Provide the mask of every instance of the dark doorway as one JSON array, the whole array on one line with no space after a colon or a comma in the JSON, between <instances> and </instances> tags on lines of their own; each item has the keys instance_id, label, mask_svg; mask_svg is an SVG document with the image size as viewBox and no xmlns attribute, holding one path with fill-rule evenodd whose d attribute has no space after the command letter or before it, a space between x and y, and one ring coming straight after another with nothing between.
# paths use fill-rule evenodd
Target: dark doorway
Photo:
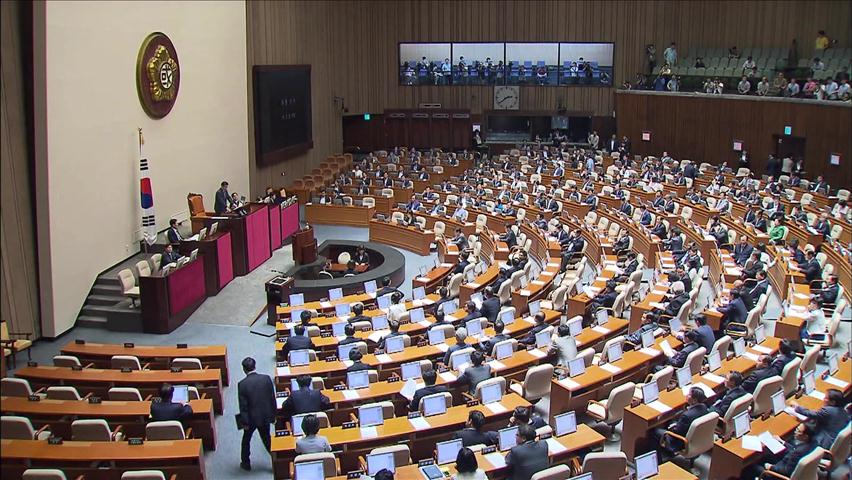
<instances>
[{"instance_id":1,"label":"dark doorway","mask_svg":"<svg viewBox=\"0 0 852 480\"><path fill-rule=\"evenodd\" d=\"M806 138L800 137L781 135L773 135L775 146L775 157L781 159L789 157L795 160L800 158L804 159L805 155Z\"/></svg>"}]
</instances>

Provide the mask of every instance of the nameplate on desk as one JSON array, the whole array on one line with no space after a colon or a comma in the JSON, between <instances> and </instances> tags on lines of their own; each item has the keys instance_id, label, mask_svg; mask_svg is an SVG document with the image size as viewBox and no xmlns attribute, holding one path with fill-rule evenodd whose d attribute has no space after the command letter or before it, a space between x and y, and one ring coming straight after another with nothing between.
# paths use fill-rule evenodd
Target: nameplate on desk
<instances>
[{"instance_id":1,"label":"nameplate on desk","mask_svg":"<svg viewBox=\"0 0 852 480\"><path fill-rule=\"evenodd\" d=\"M41 400L41 397L38 395L29 395L28 398L28 400L33 402L37 402Z\"/></svg>"},{"instance_id":2,"label":"nameplate on desk","mask_svg":"<svg viewBox=\"0 0 852 480\"><path fill-rule=\"evenodd\" d=\"M545 440L554 436L553 435L552 433L544 433L538 436L540 440Z\"/></svg>"},{"instance_id":3,"label":"nameplate on desk","mask_svg":"<svg viewBox=\"0 0 852 480\"><path fill-rule=\"evenodd\" d=\"M338 357L335 355L331 355L325 358L326 363L327 362L334 362L338 361Z\"/></svg>"},{"instance_id":4,"label":"nameplate on desk","mask_svg":"<svg viewBox=\"0 0 852 480\"><path fill-rule=\"evenodd\" d=\"M475 399L474 400L470 400L466 402L466 406L469 407L474 407L480 405L480 401Z\"/></svg>"},{"instance_id":5,"label":"nameplate on desk","mask_svg":"<svg viewBox=\"0 0 852 480\"><path fill-rule=\"evenodd\" d=\"M439 374L441 373L445 373L449 371L449 368L445 366L439 366L437 370Z\"/></svg>"},{"instance_id":6,"label":"nameplate on desk","mask_svg":"<svg viewBox=\"0 0 852 480\"><path fill-rule=\"evenodd\" d=\"M145 440L141 437L134 437L128 439L128 445L135 446L143 445Z\"/></svg>"},{"instance_id":7,"label":"nameplate on desk","mask_svg":"<svg viewBox=\"0 0 852 480\"><path fill-rule=\"evenodd\" d=\"M484 455L496 452L496 447L494 446L489 446L491 447L486 447L481 450L481 453Z\"/></svg>"},{"instance_id":8,"label":"nameplate on desk","mask_svg":"<svg viewBox=\"0 0 852 480\"><path fill-rule=\"evenodd\" d=\"M348 472L347 475L347 479L359 479L366 473L362 470L358 470L356 471Z\"/></svg>"},{"instance_id":9,"label":"nameplate on desk","mask_svg":"<svg viewBox=\"0 0 852 480\"><path fill-rule=\"evenodd\" d=\"M131 368L127 367L122 367L120 370L121 373L131 373L133 370Z\"/></svg>"},{"instance_id":10,"label":"nameplate on desk","mask_svg":"<svg viewBox=\"0 0 852 480\"><path fill-rule=\"evenodd\" d=\"M82 371L83 369L82 365L72 365L71 367L72 371Z\"/></svg>"},{"instance_id":11,"label":"nameplate on desk","mask_svg":"<svg viewBox=\"0 0 852 480\"><path fill-rule=\"evenodd\" d=\"M183 371L182 367L172 366L171 368L170 366L170 371L173 373L180 373Z\"/></svg>"},{"instance_id":12,"label":"nameplate on desk","mask_svg":"<svg viewBox=\"0 0 852 480\"><path fill-rule=\"evenodd\" d=\"M418 412L410 412L409 414L408 412L407 418L412 419L421 417L421 414Z\"/></svg>"},{"instance_id":13,"label":"nameplate on desk","mask_svg":"<svg viewBox=\"0 0 852 480\"><path fill-rule=\"evenodd\" d=\"M181 349L187 349L188 347L188 345L184 343L178 343L176 346L176 348Z\"/></svg>"},{"instance_id":14,"label":"nameplate on desk","mask_svg":"<svg viewBox=\"0 0 852 480\"><path fill-rule=\"evenodd\" d=\"M81 339L75 339L75 344L79 345L83 345L87 342L85 340Z\"/></svg>"},{"instance_id":15,"label":"nameplate on desk","mask_svg":"<svg viewBox=\"0 0 852 480\"><path fill-rule=\"evenodd\" d=\"M38 363L34 361L28 361L27 364L28 367L38 367Z\"/></svg>"},{"instance_id":16,"label":"nameplate on desk","mask_svg":"<svg viewBox=\"0 0 852 480\"><path fill-rule=\"evenodd\" d=\"M344 422L341 424L341 428L344 429L351 429L356 427L357 426L357 422L351 421L353 422Z\"/></svg>"},{"instance_id":17,"label":"nameplate on desk","mask_svg":"<svg viewBox=\"0 0 852 480\"><path fill-rule=\"evenodd\" d=\"M49 437L48 438L48 444L51 445L60 445L64 442L62 437L52 436Z\"/></svg>"},{"instance_id":18,"label":"nameplate on desk","mask_svg":"<svg viewBox=\"0 0 852 480\"><path fill-rule=\"evenodd\" d=\"M289 364L285 361L279 361L281 362L277 362L276 366L279 367L287 367L288 365Z\"/></svg>"},{"instance_id":19,"label":"nameplate on desk","mask_svg":"<svg viewBox=\"0 0 852 480\"><path fill-rule=\"evenodd\" d=\"M423 347L428 346L428 341L424 340L417 343L417 347Z\"/></svg>"},{"instance_id":20,"label":"nameplate on desk","mask_svg":"<svg viewBox=\"0 0 852 480\"><path fill-rule=\"evenodd\" d=\"M430 459L424 459L426 460L422 460L418 461L418 467L423 467L427 466L434 465L434 460Z\"/></svg>"},{"instance_id":21,"label":"nameplate on desk","mask_svg":"<svg viewBox=\"0 0 852 480\"><path fill-rule=\"evenodd\" d=\"M339 385L333 385L333 391L342 391L347 389L346 385L337 384Z\"/></svg>"},{"instance_id":22,"label":"nameplate on desk","mask_svg":"<svg viewBox=\"0 0 852 480\"><path fill-rule=\"evenodd\" d=\"M327 331L325 332L321 332L321 338L327 338L332 336L332 332L327 332Z\"/></svg>"},{"instance_id":23,"label":"nameplate on desk","mask_svg":"<svg viewBox=\"0 0 852 480\"><path fill-rule=\"evenodd\" d=\"M400 377L392 376L387 379L387 383L393 383L398 382L400 381Z\"/></svg>"},{"instance_id":24,"label":"nameplate on desk","mask_svg":"<svg viewBox=\"0 0 852 480\"><path fill-rule=\"evenodd\" d=\"M290 436L291 434L292 433L288 430L276 430L275 432L275 436L277 437L281 437Z\"/></svg>"},{"instance_id":25,"label":"nameplate on desk","mask_svg":"<svg viewBox=\"0 0 852 480\"><path fill-rule=\"evenodd\" d=\"M134 348L135 346L135 344L131 342L126 342L122 345L124 345L124 348Z\"/></svg>"}]
</instances>

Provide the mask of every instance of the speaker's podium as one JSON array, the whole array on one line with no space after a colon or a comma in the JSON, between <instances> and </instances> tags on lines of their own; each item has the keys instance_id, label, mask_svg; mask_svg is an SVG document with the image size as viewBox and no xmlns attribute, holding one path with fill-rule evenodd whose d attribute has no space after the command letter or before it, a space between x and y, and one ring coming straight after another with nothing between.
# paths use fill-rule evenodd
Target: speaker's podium
<instances>
[{"instance_id":1,"label":"speaker's podium","mask_svg":"<svg viewBox=\"0 0 852 480\"><path fill-rule=\"evenodd\" d=\"M265 287L267 299L267 306L268 314L267 321L268 325L275 326L277 319L277 307L286 301L288 301L294 281L293 277L277 276L266 282Z\"/></svg>"},{"instance_id":2,"label":"speaker's podium","mask_svg":"<svg viewBox=\"0 0 852 480\"><path fill-rule=\"evenodd\" d=\"M314 232L313 227L309 226L297 232L293 236L293 257L296 265L302 265L314 262L317 258L317 241L314 237Z\"/></svg>"}]
</instances>

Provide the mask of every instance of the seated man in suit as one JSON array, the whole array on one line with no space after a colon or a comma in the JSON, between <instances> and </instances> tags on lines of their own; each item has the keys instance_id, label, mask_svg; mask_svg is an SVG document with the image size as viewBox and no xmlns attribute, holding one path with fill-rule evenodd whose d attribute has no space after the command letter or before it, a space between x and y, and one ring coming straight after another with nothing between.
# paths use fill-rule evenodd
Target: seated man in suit
<instances>
[{"instance_id":1,"label":"seated man in suit","mask_svg":"<svg viewBox=\"0 0 852 480\"><path fill-rule=\"evenodd\" d=\"M666 240L668 237L666 226L663 222L663 218L657 216L657 220L655 226L651 230L651 234L656 236L662 240Z\"/></svg>"},{"instance_id":2,"label":"seated man in suit","mask_svg":"<svg viewBox=\"0 0 852 480\"><path fill-rule=\"evenodd\" d=\"M703 390L698 387L691 387L687 396L687 408L678 418L678 420L667 429L654 429L654 435L661 448L661 461L665 461L675 455L677 451L681 450L684 446L684 442L664 433L668 430L678 435L685 437L692 423L699 418L708 413L708 408L705 403L706 401L706 396Z\"/></svg>"},{"instance_id":3,"label":"seated man in suit","mask_svg":"<svg viewBox=\"0 0 852 480\"><path fill-rule=\"evenodd\" d=\"M370 261L369 256L364 245L359 245L353 258L351 259L358 265L369 265Z\"/></svg>"},{"instance_id":4,"label":"seated man in suit","mask_svg":"<svg viewBox=\"0 0 852 480\"><path fill-rule=\"evenodd\" d=\"M671 284L671 297L666 306L661 313L661 316L668 318L677 316L681 308L689 299L689 294L684 291L683 283L679 281L676 281Z\"/></svg>"},{"instance_id":5,"label":"seated man in suit","mask_svg":"<svg viewBox=\"0 0 852 480\"><path fill-rule=\"evenodd\" d=\"M367 364L362 361L363 355L361 351L358 348L354 348L349 351L349 360L354 363L346 368L346 372L360 371L365 370L370 370L375 368Z\"/></svg>"},{"instance_id":6,"label":"seated man in suit","mask_svg":"<svg viewBox=\"0 0 852 480\"><path fill-rule=\"evenodd\" d=\"M844 407L845 403L842 391L832 388L827 390L824 400L823 407L817 410L811 410L798 405L794 400L791 404L795 409L796 413L803 415L815 423L816 431L814 438L815 443L824 449L829 450L834 442L838 434L850 421L850 416Z\"/></svg>"},{"instance_id":7,"label":"seated man in suit","mask_svg":"<svg viewBox=\"0 0 852 480\"><path fill-rule=\"evenodd\" d=\"M547 425L546 420L539 415L531 413L531 408L519 406L513 410L513 413L509 420L508 427L524 425L528 425L534 429L538 429Z\"/></svg>"},{"instance_id":8,"label":"seated man in suit","mask_svg":"<svg viewBox=\"0 0 852 480\"><path fill-rule=\"evenodd\" d=\"M170 227L167 231L167 236L168 242L172 244L176 244L180 242L183 238L179 231L178 227L178 223L177 219L172 218L169 222Z\"/></svg>"},{"instance_id":9,"label":"seated man in suit","mask_svg":"<svg viewBox=\"0 0 852 480\"><path fill-rule=\"evenodd\" d=\"M291 351L300 350L312 350L315 348L312 341L306 332L305 326L301 324L298 324L293 327L293 335L287 338L282 348L282 355L286 358Z\"/></svg>"},{"instance_id":10,"label":"seated man in suit","mask_svg":"<svg viewBox=\"0 0 852 480\"><path fill-rule=\"evenodd\" d=\"M347 322L349 323L364 322L362 321L370 322L372 318L363 314L364 308L363 304L359 303L355 303L352 307L352 311L353 315L348 318Z\"/></svg>"},{"instance_id":11,"label":"seated man in suit","mask_svg":"<svg viewBox=\"0 0 852 480\"><path fill-rule=\"evenodd\" d=\"M451 367L450 362L450 358L453 353L460 350L471 347L466 343L467 331L465 327L457 328L455 333L456 343L450 346L442 359L442 363L447 367Z\"/></svg>"},{"instance_id":12,"label":"seated man in suit","mask_svg":"<svg viewBox=\"0 0 852 480\"><path fill-rule=\"evenodd\" d=\"M461 250L459 257L459 262L452 271L453 274L459 274L464 273L465 269L471 264L470 260L471 250Z\"/></svg>"},{"instance_id":13,"label":"seated man in suit","mask_svg":"<svg viewBox=\"0 0 852 480\"><path fill-rule=\"evenodd\" d=\"M617 240L613 245L613 250L616 255L620 255L626 251L629 247L630 241L629 231L626 229L622 229Z\"/></svg>"},{"instance_id":14,"label":"seated man in suit","mask_svg":"<svg viewBox=\"0 0 852 480\"><path fill-rule=\"evenodd\" d=\"M406 204L405 209L410 212L416 212L420 210L422 206L421 202L417 199L416 195L412 195L409 202Z\"/></svg>"},{"instance_id":15,"label":"seated man in suit","mask_svg":"<svg viewBox=\"0 0 852 480\"><path fill-rule=\"evenodd\" d=\"M711 351L715 342L715 336L713 330L707 323L707 319L703 313L699 313L692 315L693 321L699 326L695 330L698 336L697 341L698 344L706 349L708 353Z\"/></svg>"},{"instance_id":16,"label":"seated man in suit","mask_svg":"<svg viewBox=\"0 0 852 480\"><path fill-rule=\"evenodd\" d=\"M396 288L391 285L391 278L387 276L382 278L382 287L378 290L376 294L376 298L396 292L401 292Z\"/></svg>"},{"instance_id":17,"label":"seated man in suit","mask_svg":"<svg viewBox=\"0 0 852 480\"><path fill-rule=\"evenodd\" d=\"M761 253L758 249L754 249L751 254L750 258L746 262L743 268L742 273L742 278L745 279L747 278L752 279L756 278L757 272L765 269L765 265L761 258Z\"/></svg>"},{"instance_id":18,"label":"seated man in suit","mask_svg":"<svg viewBox=\"0 0 852 480\"><path fill-rule=\"evenodd\" d=\"M537 333L543 330L549 326L545 321L545 315L543 311L538 311L534 317L535 323L533 327L529 332L523 339L519 340L519 343L526 345L534 345L536 341L535 337Z\"/></svg>"},{"instance_id":19,"label":"seated man in suit","mask_svg":"<svg viewBox=\"0 0 852 480\"><path fill-rule=\"evenodd\" d=\"M363 340L359 338L355 337L355 328L351 323L347 323L344 327L345 338L339 341L337 345L346 345L358 342Z\"/></svg>"},{"instance_id":20,"label":"seated man in suit","mask_svg":"<svg viewBox=\"0 0 852 480\"><path fill-rule=\"evenodd\" d=\"M502 235L499 236L499 240L506 243L510 249L517 245L517 238L512 228L512 224L508 222L505 226L506 232Z\"/></svg>"},{"instance_id":21,"label":"seated man in suit","mask_svg":"<svg viewBox=\"0 0 852 480\"><path fill-rule=\"evenodd\" d=\"M282 406L282 414L287 418L300 414L314 412L324 411L332 408L329 398L323 394L320 390L314 390L310 388L313 379L307 375L299 375L296 379L298 390L291 392L290 396L286 398Z\"/></svg>"},{"instance_id":22,"label":"seated man in suit","mask_svg":"<svg viewBox=\"0 0 852 480\"><path fill-rule=\"evenodd\" d=\"M487 318L489 322L495 322L501 306L500 299L494 295L493 287L488 286L483 291L483 301L480 310L483 317Z\"/></svg>"},{"instance_id":23,"label":"seated man in suit","mask_svg":"<svg viewBox=\"0 0 852 480\"><path fill-rule=\"evenodd\" d=\"M717 399L715 403L711 406L711 410L717 413L721 418L724 417L730 406L734 401L747 393L742 387L743 377L741 373L737 371L730 371L725 377L724 385L725 389L723 395Z\"/></svg>"},{"instance_id":24,"label":"seated man in suit","mask_svg":"<svg viewBox=\"0 0 852 480\"><path fill-rule=\"evenodd\" d=\"M776 375L781 375L785 366L796 357L796 350L793 343L790 339L782 339L779 345L779 351L772 359L770 364Z\"/></svg>"},{"instance_id":25,"label":"seated man in suit","mask_svg":"<svg viewBox=\"0 0 852 480\"><path fill-rule=\"evenodd\" d=\"M614 280L607 281L605 289L593 298L590 303L590 308L593 313L599 308L603 307L606 308L612 308L618 295L615 289L617 284Z\"/></svg>"},{"instance_id":26,"label":"seated man in suit","mask_svg":"<svg viewBox=\"0 0 852 480\"><path fill-rule=\"evenodd\" d=\"M528 480L536 473L549 468L548 444L544 441L536 441L536 430L528 425L521 425L517 433L517 445L512 448L505 459L507 473L510 480Z\"/></svg>"},{"instance_id":27,"label":"seated man in suit","mask_svg":"<svg viewBox=\"0 0 852 480\"><path fill-rule=\"evenodd\" d=\"M777 456L770 456L767 460L775 460L774 463L755 464L743 472L743 478L751 478L760 477L766 469L789 478L802 458L813 451L818 445L815 439L817 430L806 423L801 423L796 427L794 437L794 443L784 442L785 451Z\"/></svg>"},{"instance_id":28,"label":"seated man in suit","mask_svg":"<svg viewBox=\"0 0 852 480\"><path fill-rule=\"evenodd\" d=\"M388 324L390 331L387 335L381 338L377 345L377 349L385 350L386 343L387 339L394 337L404 335L399 332L400 326L399 322L395 320L389 320Z\"/></svg>"},{"instance_id":29,"label":"seated man in suit","mask_svg":"<svg viewBox=\"0 0 852 480\"><path fill-rule=\"evenodd\" d=\"M627 253L627 257L625 262L622 267L623 275L629 276L635 272L639 265L636 253L631 251Z\"/></svg>"},{"instance_id":30,"label":"seated man in suit","mask_svg":"<svg viewBox=\"0 0 852 480\"><path fill-rule=\"evenodd\" d=\"M475 410L470 410L465 426L462 430L454 432L452 439L462 439L464 447L469 447L475 445L484 445L488 446L497 444L497 432L493 431L487 431L483 432L482 428L485 423L485 416L481 411Z\"/></svg>"},{"instance_id":31,"label":"seated man in suit","mask_svg":"<svg viewBox=\"0 0 852 480\"><path fill-rule=\"evenodd\" d=\"M503 321L498 319L494 324L493 328L496 334L491 338L473 345L474 348L486 355L492 355L493 348L498 343L502 341L509 340L511 337L503 333L505 326Z\"/></svg>"},{"instance_id":32,"label":"seated man in suit","mask_svg":"<svg viewBox=\"0 0 852 480\"><path fill-rule=\"evenodd\" d=\"M448 392L447 386L441 385L436 386L437 374L435 370L429 370L423 372L422 376L425 386L415 391L415 392L409 405L409 411L416 412L419 408L420 400L425 396L439 393Z\"/></svg>"},{"instance_id":33,"label":"seated man in suit","mask_svg":"<svg viewBox=\"0 0 852 480\"><path fill-rule=\"evenodd\" d=\"M753 394L759 382L773 376L778 375L778 373L771 365L772 360L770 356L766 355L761 355L758 359L756 367L744 380L741 387L748 393Z\"/></svg>"},{"instance_id":34,"label":"seated man in suit","mask_svg":"<svg viewBox=\"0 0 852 480\"><path fill-rule=\"evenodd\" d=\"M748 316L748 312L742 299L740 290L735 288L729 292L729 300L727 304L718 307L718 311L723 314L722 323L722 331L731 323L745 323Z\"/></svg>"},{"instance_id":35,"label":"seated man in suit","mask_svg":"<svg viewBox=\"0 0 852 480\"><path fill-rule=\"evenodd\" d=\"M476 309L476 304L472 301L468 301L465 305L465 310L466 314L460 321L462 325L467 321L482 317L482 315L480 311Z\"/></svg>"},{"instance_id":36,"label":"seated man in suit","mask_svg":"<svg viewBox=\"0 0 852 480\"><path fill-rule=\"evenodd\" d=\"M688 330L683 337L684 344L680 350L676 352L667 360L668 364L676 368L681 368L685 366L688 355L701 347L697 342L698 338L698 333L694 330Z\"/></svg>"},{"instance_id":37,"label":"seated man in suit","mask_svg":"<svg viewBox=\"0 0 852 480\"><path fill-rule=\"evenodd\" d=\"M468 239L464 234L461 228L455 228L455 235L450 241L450 243L456 245L459 251L462 251L468 248Z\"/></svg>"},{"instance_id":38,"label":"seated man in suit","mask_svg":"<svg viewBox=\"0 0 852 480\"><path fill-rule=\"evenodd\" d=\"M760 296L766 293L768 289L769 283L767 278L767 274L765 270L758 270L755 275L756 282L748 291L749 296L756 301L760 298Z\"/></svg>"},{"instance_id":39,"label":"seated man in suit","mask_svg":"<svg viewBox=\"0 0 852 480\"><path fill-rule=\"evenodd\" d=\"M830 274L827 281L822 290L816 295L823 304L836 304L839 291L839 280L837 274Z\"/></svg>"},{"instance_id":40,"label":"seated man in suit","mask_svg":"<svg viewBox=\"0 0 852 480\"><path fill-rule=\"evenodd\" d=\"M479 351L475 351L470 354L471 363L458 378L459 385L468 385L468 394L475 395L476 388L479 383L492 377L491 367L487 364L483 364L485 356Z\"/></svg>"},{"instance_id":41,"label":"seated man in suit","mask_svg":"<svg viewBox=\"0 0 852 480\"><path fill-rule=\"evenodd\" d=\"M640 206L640 223L645 226L650 226L652 219L651 213L647 211L647 207L644 204Z\"/></svg>"},{"instance_id":42,"label":"seated man in suit","mask_svg":"<svg viewBox=\"0 0 852 480\"><path fill-rule=\"evenodd\" d=\"M178 252L174 251L172 244L167 244L162 255L161 260L160 267L161 269L167 265L177 262L182 256Z\"/></svg>"},{"instance_id":43,"label":"seated man in suit","mask_svg":"<svg viewBox=\"0 0 852 480\"><path fill-rule=\"evenodd\" d=\"M822 275L822 268L819 263L813 250L809 250L805 253L806 261L800 265L800 268L805 275L805 280L809 283L820 279Z\"/></svg>"},{"instance_id":44,"label":"seated man in suit","mask_svg":"<svg viewBox=\"0 0 852 480\"><path fill-rule=\"evenodd\" d=\"M643 314L641 318L641 324L639 328L625 337L625 342L635 346L637 349L641 348L642 342L642 334L646 331L655 331L659 326L658 322L659 318L659 314L652 311L648 311ZM676 332L672 332L673 335Z\"/></svg>"},{"instance_id":45,"label":"seated man in suit","mask_svg":"<svg viewBox=\"0 0 852 480\"><path fill-rule=\"evenodd\" d=\"M151 402L150 413L151 421L164 421L173 420L182 421L191 417L193 413L191 406L172 402L174 390L172 385L166 383L161 386L159 394L159 401Z\"/></svg>"},{"instance_id":46,"label":"seated man in suit","mask_svg":"<svg viewBox=\"0 0 852 480\"><path fill-rule=\"evenodd\" d=\"M445 286L438 289L439 299L433 303L431 308L433 313L438 313L436 312L442 311L442 305L453 300L449 294L449 289Z\"/></svg>"}]
</instances>

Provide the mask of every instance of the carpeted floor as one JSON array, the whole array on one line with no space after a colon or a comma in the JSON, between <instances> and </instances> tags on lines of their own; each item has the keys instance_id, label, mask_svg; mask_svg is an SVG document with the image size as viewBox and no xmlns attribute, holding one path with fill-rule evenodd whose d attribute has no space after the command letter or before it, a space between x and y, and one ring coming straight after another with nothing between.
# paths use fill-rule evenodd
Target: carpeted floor
<instances>
[{"instance_id":1,"label":"carpeted floor","mask_svg":"<svg viewBox=\"0 0 852 480\"><path fill-rule=\"evenodd\" d=\"M93 342L120 343L131 341L139 344L160 345L180 343L199 344L223 344L227 346L232 385L224 389L224 414L215 418L217 434L217 451L204 453L206 475L209 480L252 479L271 479L272 475L270 458L264 451L259 438L255 435L252 444L252 472L245 472L239 469L241 433L234 428L233 415L238 411L237 382L243 378L240 363L245 356L253 356L257 362L257 371L271 375L274 369L273 339L250 333L259 326L248 327L255 315L264 305L263 282L273 274L270 269L285 270L291 260L289 247L277 251L271 259L250 275L233 283L217 296L207 300L188 322L169 335L133 334L85 328L75 328L55 341L39 340L32 349L33 360L43 364L49 364L62 346L78 337ZM368 230L361 228L316 225L315 232L320 243L327 239L368 240ZM431 265L435 255L423 257L400 249L406 258L406 279L414 278L422 265ZM708 477L710 456L706 454L697 459L693 472L703 479ZM838 334L837 351L845 349L850 337L850 322L842 322ZM768 307L767 318L777 318L780 308L777 298L773 298ZM705 281L698 307L703 308L707 303L711 285ZM536 409L545 414L549 411L549 398L545 397L536 405ZM605 450L620 450L620 439L606 443ZM410 280L400 287L406 294L410 296ZM584 284L594 277L590 269L585 276ZM604 425L595 425L603 434L609 433ZM591 423L587 417L579 416L578 421ZM819 372L826 368L825 363L818 363ZM621 430L620 423L615 430L618 434ZM240 320L226 321L229 317Z\"/></svg>"}]
</instances>

